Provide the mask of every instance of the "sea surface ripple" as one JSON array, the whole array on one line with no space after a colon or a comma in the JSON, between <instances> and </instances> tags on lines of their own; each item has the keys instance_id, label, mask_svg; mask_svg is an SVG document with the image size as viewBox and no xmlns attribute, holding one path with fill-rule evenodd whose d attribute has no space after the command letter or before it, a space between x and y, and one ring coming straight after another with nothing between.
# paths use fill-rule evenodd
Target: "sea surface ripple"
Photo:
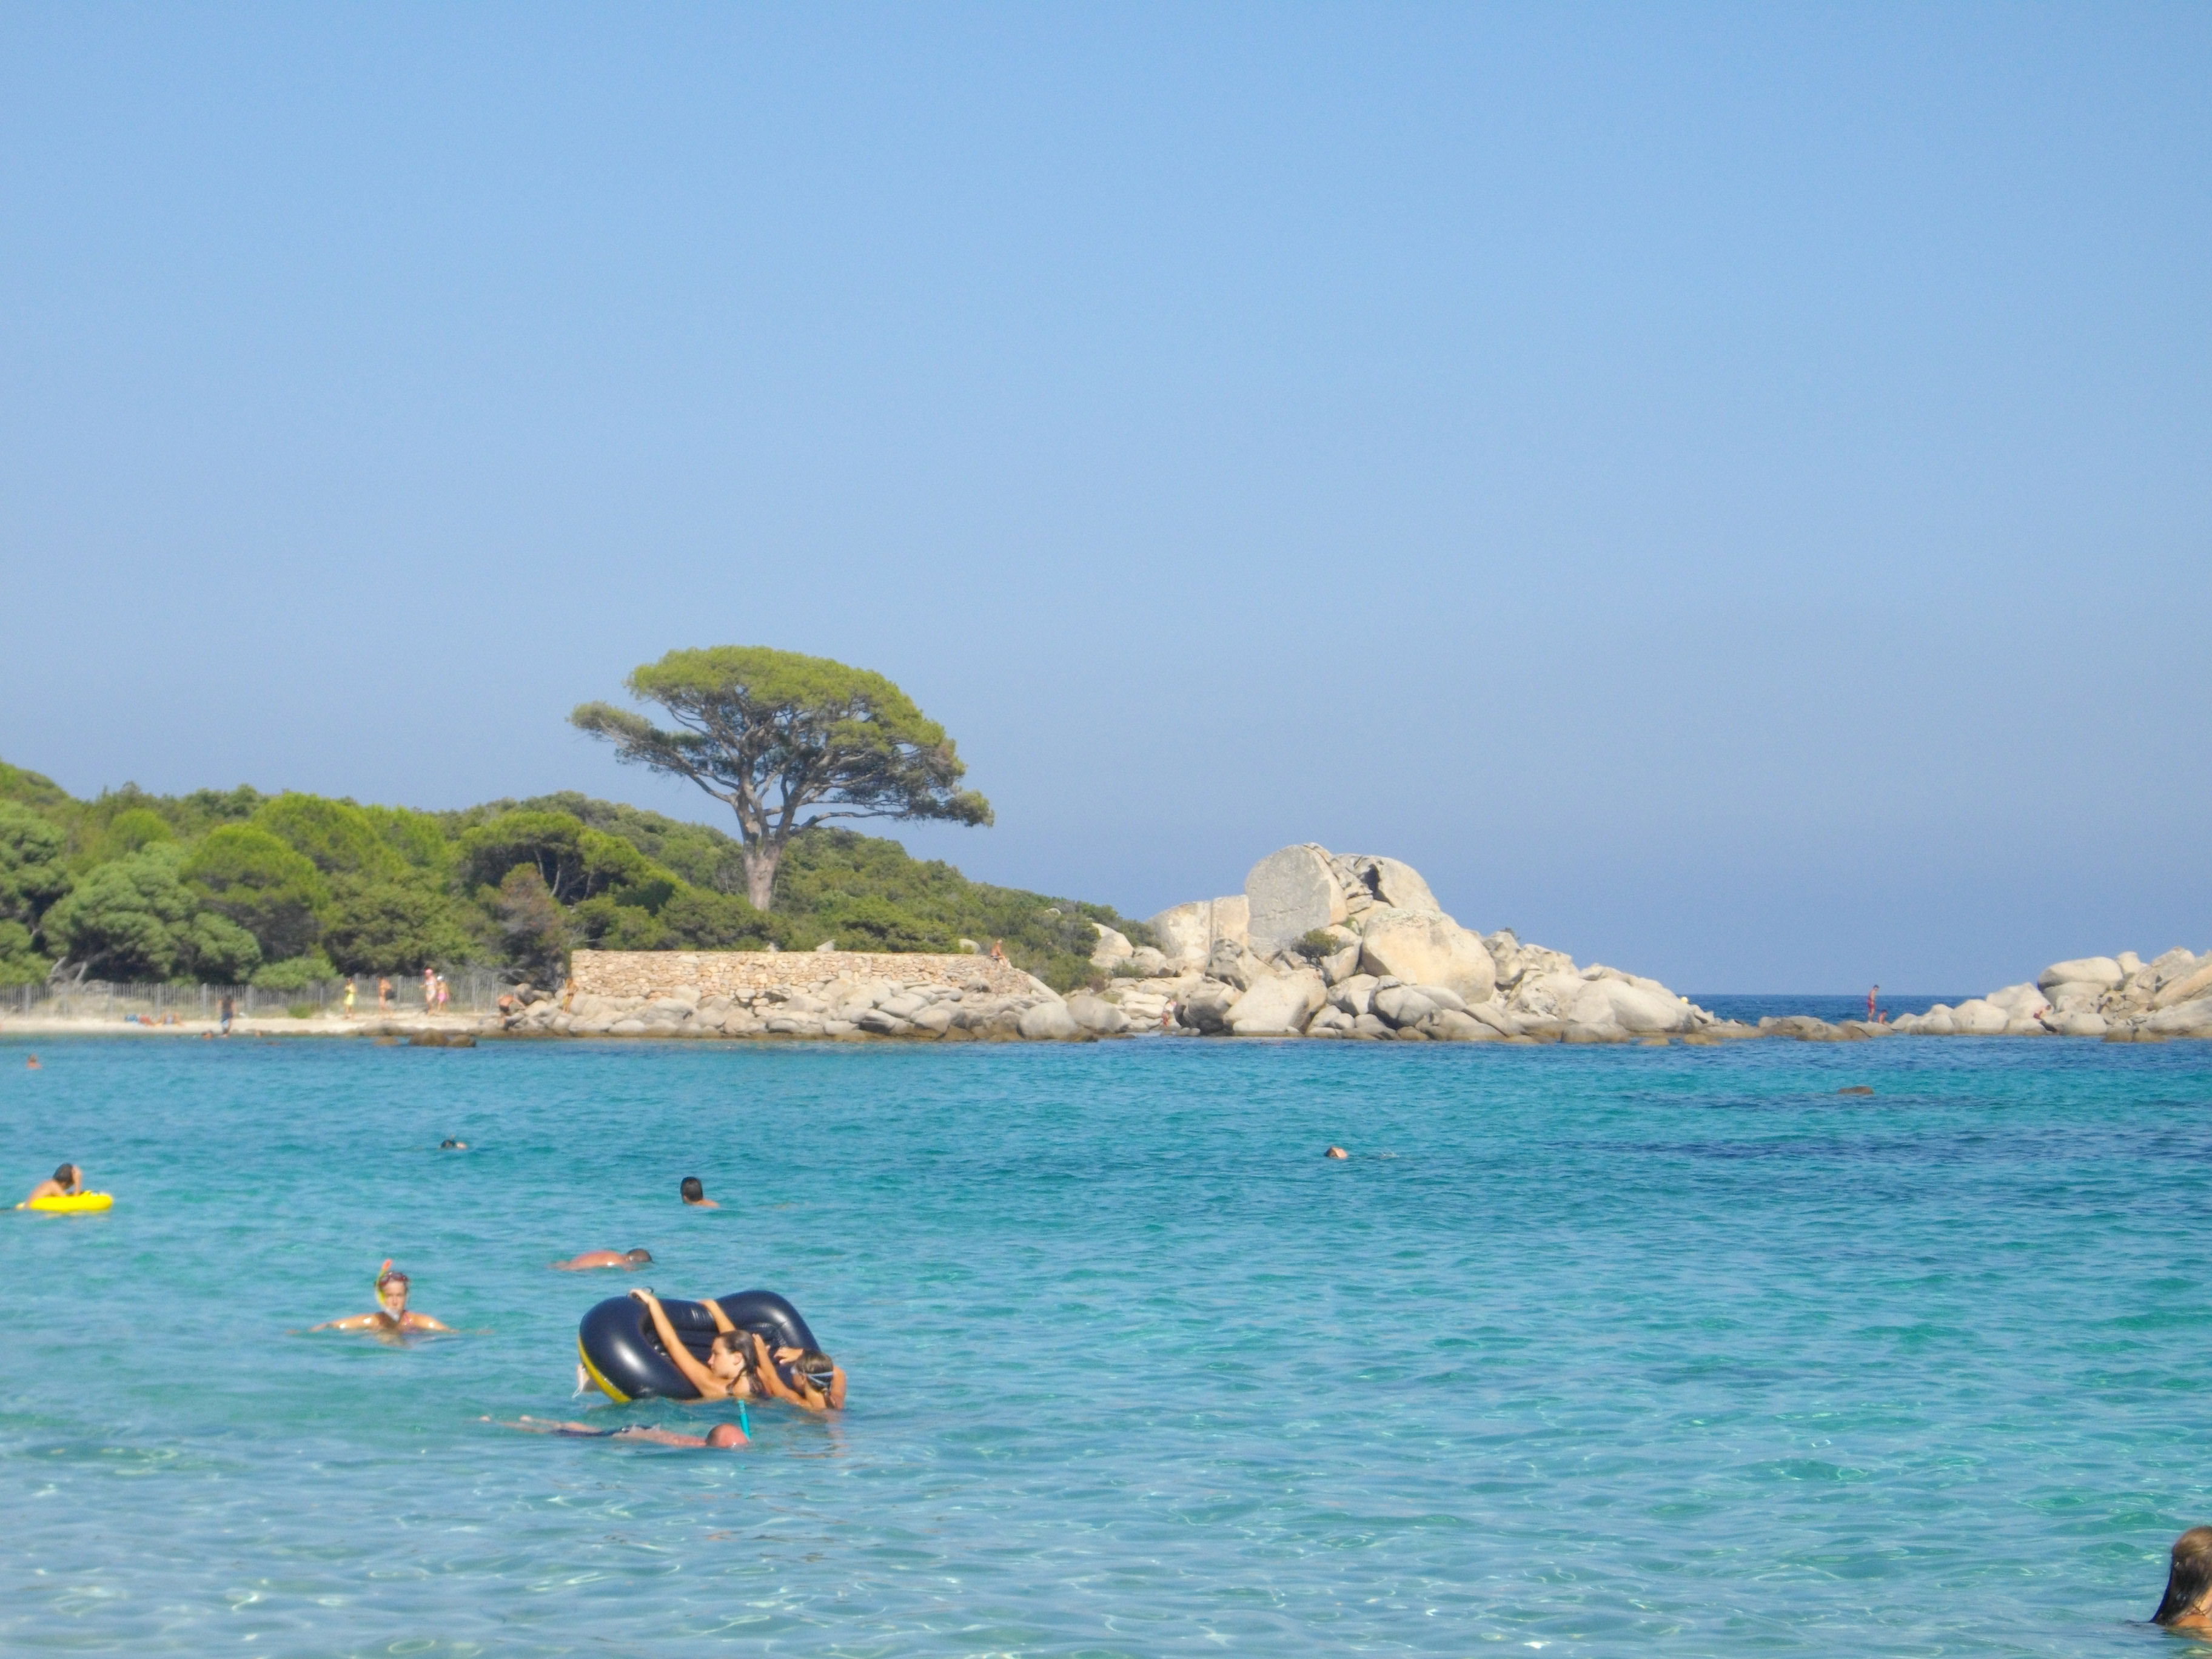
<instances>
[{"instance_id":1,"label":"sea surface ripple","mask_svg":"<svg viewBox=\"0 0 2212 1659\"><path fill-rule=\"evenodd\" d=\"M2212 1048L1903 1039L1669 1050L1165 1042L1058 1047L498 1044L448 1052L322 1042L88 1041L0 1044L0 1171L21 1188L70 1158L118 1200L104 1217L0 1216L0 1648L12 1654L687 1654L732 1644L790 1655L1465 1653L1492 1644L1552 1654L2085 1655L2175 1651L2148 1626L2172 1536L2211 1517ZM852 1376L842 1420L755 1411L756 1445L726 1455L520 1435L483 1419L530 1414L702 1425L721 1408L571 1400L576 1318L630 1280L547 1270L572 1251L642 1245L658 1258L641 1281L678 1297L769 1285L791 1296ZM415 1305L471 1333L398 1348L303 1328L363 1309L382 1257L413 1273ZM686 1212L674 1188L693 1173L726 1207Z\"/></svg>"}]
</instances>

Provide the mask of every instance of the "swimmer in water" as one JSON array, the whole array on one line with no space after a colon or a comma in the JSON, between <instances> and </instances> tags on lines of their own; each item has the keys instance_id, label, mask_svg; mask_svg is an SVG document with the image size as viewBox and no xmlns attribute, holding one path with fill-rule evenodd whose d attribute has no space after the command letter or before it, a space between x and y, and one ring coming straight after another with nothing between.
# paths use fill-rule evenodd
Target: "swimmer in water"
<instances>
[{"instance_id":1,"label":"swimmer in water","mask_svg":"<svg viewBox=\"0 0 2212 1659\"><path fill-rule=\"evenodd\" d=\"M27 1056L25 1068L33 1070L42 1069L41 1063L34 1054Z\"/></svg>"},{"instance_id":2,"label":"swimmer in water","mask_svg":"<svg viewBox=\"0 0 2212 1659\"><path fill-rule=\"evenodd\" d=\"M53 1176L42 1181L34 1187L25 1200L26 1204L43 1197L76 1195L83 1191L82 1171L74 1164L64 1164L58 1168Z\"/></svg>"},{"instance_id":3,"label":"swimmer in water","mask_svg":"<svg viewBox=\"0 0 2212 1659\"><path fill-rule=\"evenodd\" d=\"M441 1142L441 1150L468 1150L467 1143L453 1139L447 1139Z\"/></svg>"},{"instance_id":4,"label":"swimmer in water","mask_svg":"<svg viewBox=\"0 0 2212 1659\"><path fill-rule=\"evenodd\" d=\"M2212 1527L2198 1526L2184 1532L2172 1545L2168 1580L2163 1599L2153 1617L2153 1622L2167 1629L2198 1632L2212 1632Z\"/></svg>"},{"instance_id":5,"label":"swimmer in water","mask_svg":"<svg viewBox=\"0 0 2212 1659\"><path fill-rule=\"evenodd\" d=\"M1346 1150L1339 1146L1332 1145L1327 1148L1324 1155L1326 1158L1332 1160L1340 1160L1347 1159L1350 1155Z\"/></svg>"},{"instance_id":6,"label":"swimmer in water","mask_svg":"<svg viewBox=\"0 0 2212 1659\"><path fill-rule=\"evenodd\" d=\"M429 1316L410 1311L407 1307L410 1282L407 1275L394 1269L389 1258L384 1262L375 1285L380 1309L372 1313L340 1318L309 1328L313 1330L367 1331L386 1334L416 1332L450 1332L452 1328Z\"/></svg>"},{"instance_id":7,"label":"swimmer in water","mask_svg":"<svg viewBox=\"0 0 2212 1659\"><path fill-rule=\"evenodd\" d=\"M649 1251L641 1248L622 1252L602 1250L586 1252L568 1260L549 1264L552 1269L562 1271L586 1271L599 1269L635 1269L652 1263L653 1260Z\"/></svg>"},{"instance_id":8,"label":"swimmer in water","mask_svg":"<svg viewBox=\"0 0 2212 1659\"><path fill-rule=\"evenodd\" d=\"M633 1289L629 1295L644 1304L665 1353L705 1400L775 1398L773 1389L757 1370L753 1351L758 1339L737 1330L717 1304L711 1301L704 1304L718 1328L704 1364L696 1359L679 1337L656 1294L651 1289Z\"/></svg>"},{"instance_id":9,"label":"swimmer in water","mask_svg":"<svg viewBox=\"0 0 2212 1659\"><path fill-rule=\"evenodd\" d=\"M684 1206L693 1207L720 1208L719 1203L704 1196L702 1183L697 1176L683 1178L678 1189Z\"/></svg>"},{"instance_id":10,"label":"swimmer in water","mask_svg":"<svg viewBox=\"0 0 2212 1659\"><path fill-rule=\"evenodd\" d=\"M538 1419L526 1415L520 1420L499 1425L522 1431L570 1437L599 1437L690 1449L733 1449L748 1443L748 1437L735 1424L716 1424L704 1437L684 1434L658 1427L630 1426L614 1430L599 1429L580 1422Z\"/></svg>"}]
</instances>

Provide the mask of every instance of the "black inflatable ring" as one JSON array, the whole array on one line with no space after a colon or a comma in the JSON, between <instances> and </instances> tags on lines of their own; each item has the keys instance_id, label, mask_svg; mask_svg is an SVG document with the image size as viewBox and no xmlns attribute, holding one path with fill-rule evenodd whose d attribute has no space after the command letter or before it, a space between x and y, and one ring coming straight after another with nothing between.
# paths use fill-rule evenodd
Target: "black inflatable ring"
<instances>
[{"instance_id":1,"label":"black inflatable ring","mask_svg":"<svg viewBox=\"0 0 2212 1659\"><path fill-rule=\"evenodd\" d=\"M578 1332L579 1353L587 1373L600 1389L618 1402L649 1397L695 1401L699 1392L666 1354L644 1303L627 1295L602 1300L585 1314ZM802 1316L782 1296L763 1290L750 1290L714 1299L733 1327L759 1334L771 1348L787 1346L813 1351L818 1346ZM660 1304L677 1334L696 1359L704 1364L719 1329L702 1303L665 1299Z\"/></svg>"}]
</instances>

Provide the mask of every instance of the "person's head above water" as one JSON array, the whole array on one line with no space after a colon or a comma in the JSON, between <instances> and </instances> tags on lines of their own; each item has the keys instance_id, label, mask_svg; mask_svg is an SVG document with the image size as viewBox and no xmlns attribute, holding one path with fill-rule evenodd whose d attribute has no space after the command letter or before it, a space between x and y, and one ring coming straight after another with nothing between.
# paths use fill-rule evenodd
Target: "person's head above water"
<instances>
[{"instance_id":1,"label":"person's head above water","mask_svg":"<svg viewBox=\"0 0 2212 1659\"><path fill-rule=\"evenodd\" d=\"M623 1252L624 1259L632 1265L650 1265L653 1260L649 1250L641 1248Z\"/></svg>"},{"instance_id":2,"label":"person's head above water","mask_svg":"<svg viewBox=\"0 0 2212 1659\"><path fill-rule=\"evenodd\" d=\"M706 1444L712 1449L729 1449L744 1443L745 1437L736 1425L724 1423L716 1425L709 1430L706 1437Z\"/></svg>"},{"instance_id":3,"label":"person's head above water","mask_svg":"<svg viewBox=\"0 0 2212 1659\"><path fill-rule=\"evenodd\" d=\"M2203 1629L2212 1628L2212 1527L2199 1526L2185 1531L2174 1541L2170 1553L2169 1577L2164 1596L2152 1620L2163 1626Z\"/></svg>"},{"instance_id":4,"label":"person's head above water","mask_svg":"<svg viewBox=\"0 0 2212 1659\"><path fill-rule=\"evenodd\" d=\"M447 1139L441 1142L441 1150L467 1150L467 1143L453 1139Z\"/></svg>"},{"instance_id":5,"label":"person's head above water","mask_svg":"<svg viewBox=\"0 0 2212 1659\"><path fill-rule=\"evenodd\" d=\"M52 1178L58 1183L65 1188L73 1187L81 1178L80 1170L72 1164L66 1163L58 1167Z\"/></svg>"},{"instance_id":6,"label":"person's head above water","mask_svg":"<svg viewBox=\"0 0 2212 1659\"><path fill-rule=\"evenodd\" d=\"M707 1362L708 1370L716 1377L726 1383L733 1382L749 1371L752 1365L751 1336L750 1333L739 1331L718 1334L710 1346Z\"/></svg>"},{"instance_id":7,"label":"person's head above water","mask_svg":"<svg viewBox=\"0 0 2212 1659\"><path fill-rule=\"evenodd\" d=\"M386 1259L376 1281L377 1298L387 1311L396 1316L404 1313L410 1282L406 1274L393 1268L390 1259Z\"/></svg>"},{"instance_id":8,"label":"person's head above water","mask_svg":"<svg viewBox=\"0 0 2212 1659\"><path fill-rule=\"evenodd\" d=\"M682 1201L688 1206L708 1207L720 1207L705 1197L702 1182L697 1176L686 1176L680 1182L679 1190Z\"/></svg>"}]
</instances>

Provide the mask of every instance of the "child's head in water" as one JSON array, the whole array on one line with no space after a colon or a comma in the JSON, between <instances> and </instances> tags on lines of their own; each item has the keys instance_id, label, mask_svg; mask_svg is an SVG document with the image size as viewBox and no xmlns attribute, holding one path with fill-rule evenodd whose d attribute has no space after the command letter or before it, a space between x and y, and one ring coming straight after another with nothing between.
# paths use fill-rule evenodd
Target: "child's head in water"
<instances>
[{"instance_id":1,"label":"child's head in water","mask_svg":"<svg viewBox=\"0 0 2212 1659\"><path fill-rule=\"evenodd\" d=\"M679 1189L682 1199L688 1203L698 1203L704 1199L703 1184L697 1176L683 1177Z\"/></svg>"},{"instance_id":2,"label":"child's head in water","mask_svg":"<svg viewBox=\"0 0 2212 1659\"><path fill-rule=\"evenodd\" d=\"M2152 1621L2161 1626L2199 1629L2212 1627L2212 1527L2199 1526L2184 1532L2172 1546L2167 1587Z\"/></svg>"}]
</instances>

